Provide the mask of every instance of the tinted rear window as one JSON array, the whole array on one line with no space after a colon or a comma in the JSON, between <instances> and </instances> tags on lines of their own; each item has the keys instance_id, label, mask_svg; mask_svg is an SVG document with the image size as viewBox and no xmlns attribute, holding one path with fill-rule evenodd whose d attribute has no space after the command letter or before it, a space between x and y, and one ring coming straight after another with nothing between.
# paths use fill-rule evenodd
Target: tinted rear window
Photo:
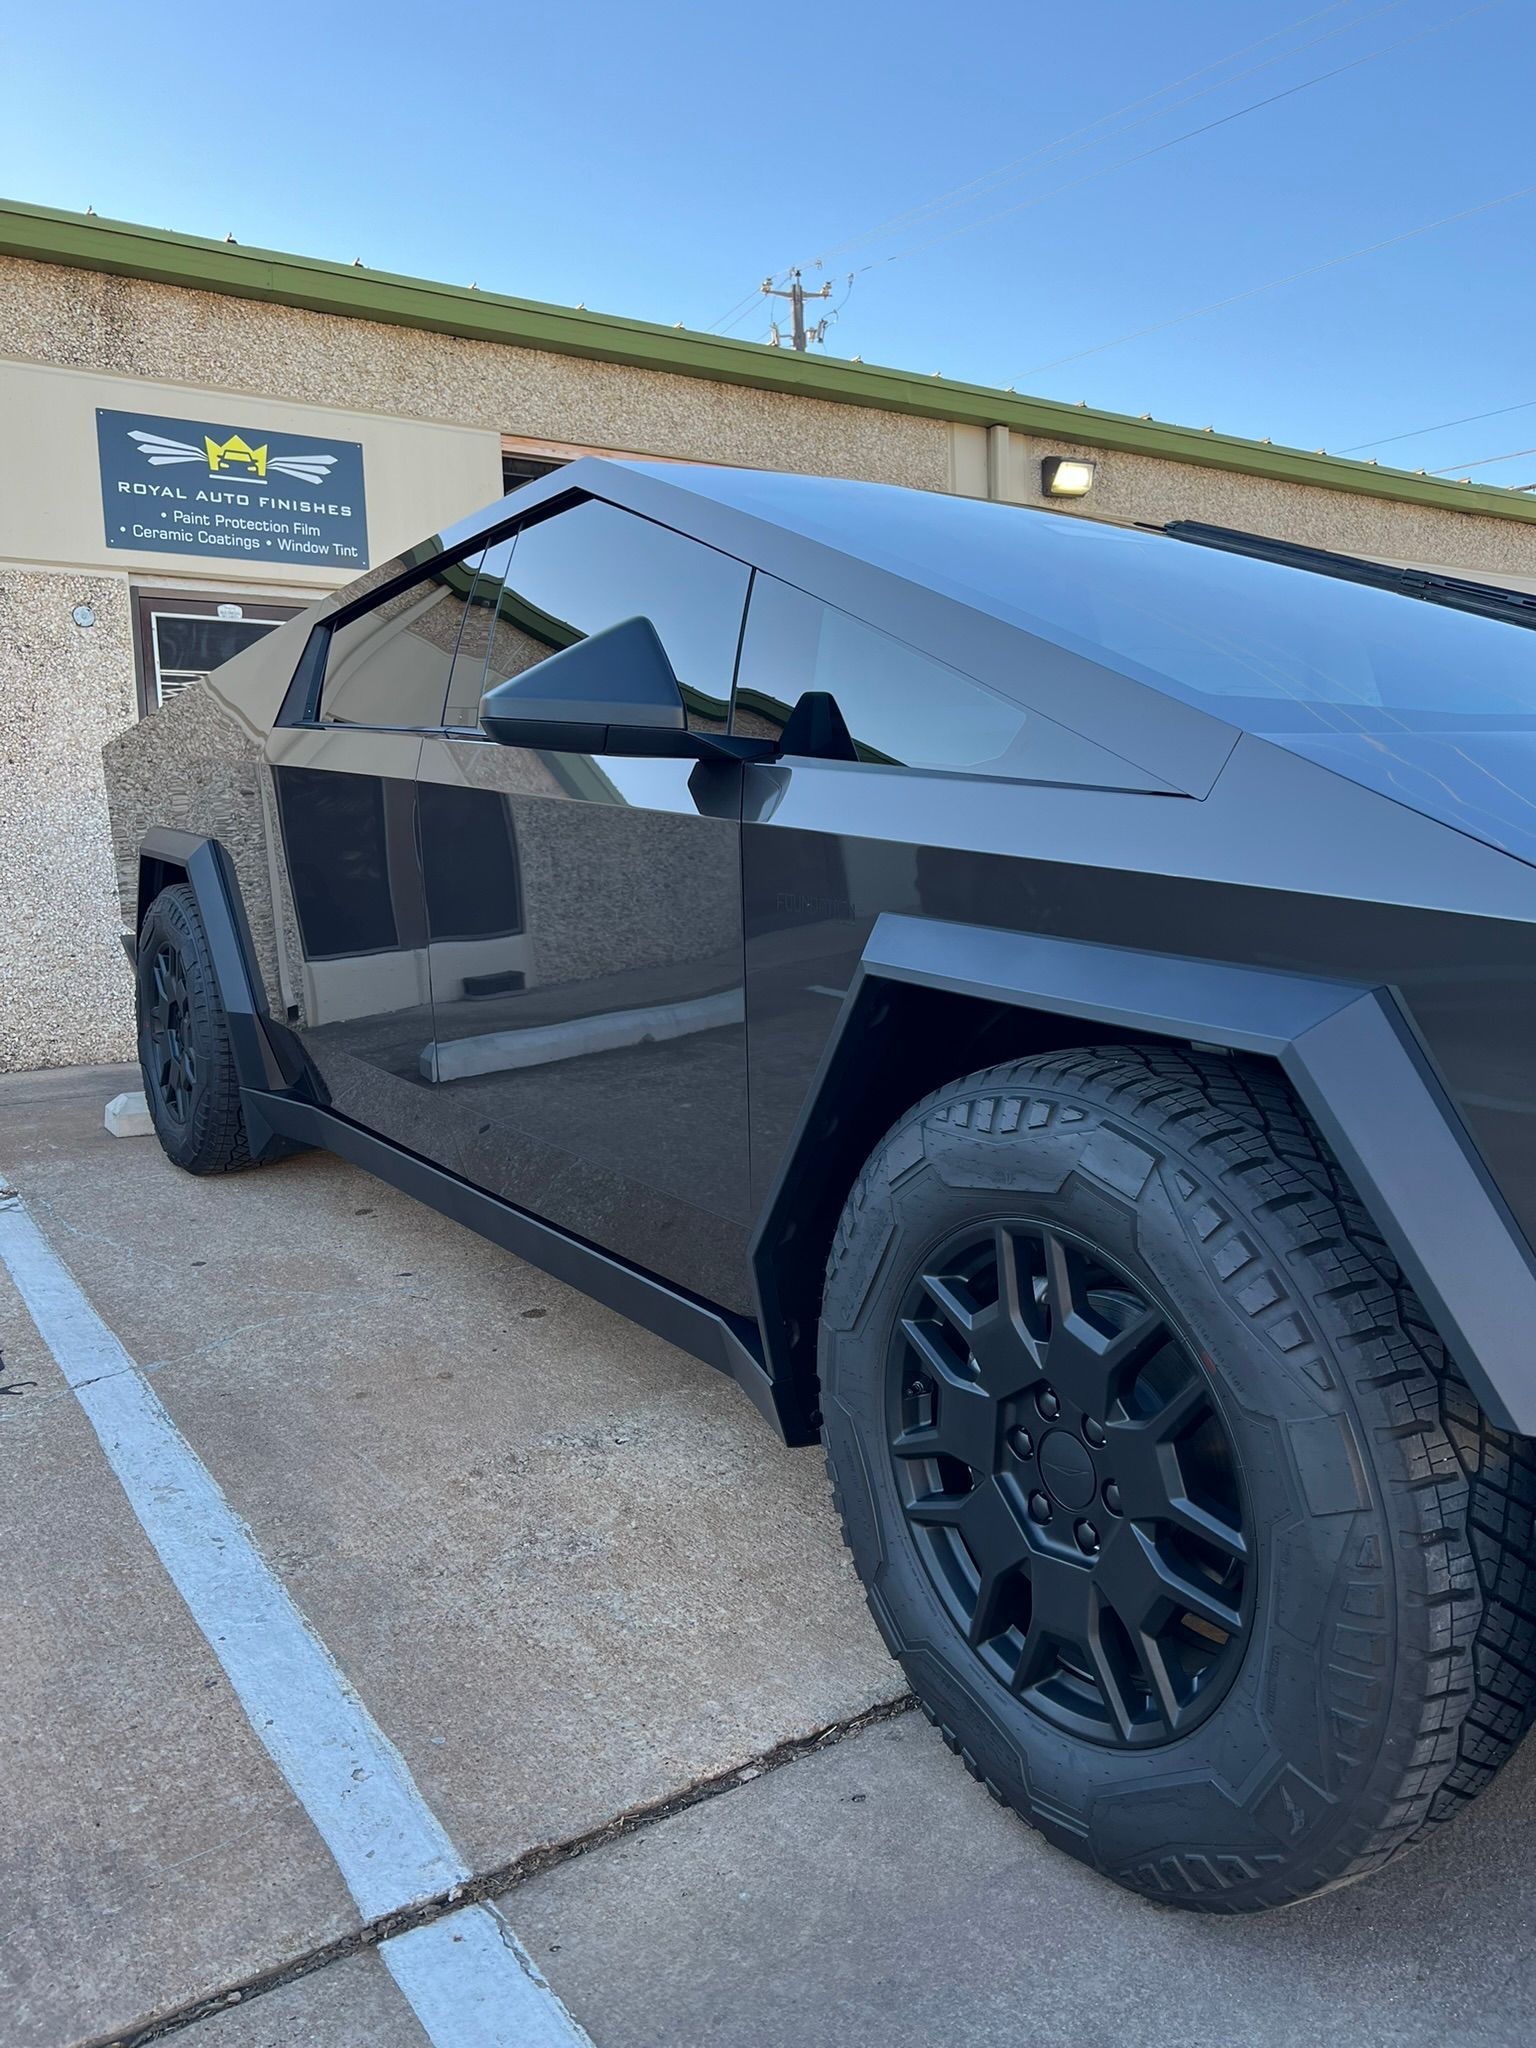
<instances>
[{"instance_id":1,"label":"tinted rear window","mask_svg":"<svg viewBox=\"0 0 1536 2048\"><path fill-rule=\"evenodd\" d=\"M1255 731L1444 730L1522 726L1536 721L1536 635L1523 628L1297 569L1067 515L886 486L739 471L701 470L689 473L688 486L932 587Z\"/></svg>"}]
</instances>

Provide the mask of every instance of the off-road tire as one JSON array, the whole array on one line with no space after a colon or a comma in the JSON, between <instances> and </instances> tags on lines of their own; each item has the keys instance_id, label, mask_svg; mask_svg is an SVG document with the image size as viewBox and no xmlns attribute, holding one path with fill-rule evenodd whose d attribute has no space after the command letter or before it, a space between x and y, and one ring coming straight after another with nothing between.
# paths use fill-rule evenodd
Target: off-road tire
<instances>
[{"instance_id":1,"label":"off-road tire","mask_svg":"<svg viewBox=\"0 0 1536 2048\"><path fill-rule=\"evenodd\" d=\"M192 888L177 883L164 889L148 908L140 930L136 962L138 1046L147 1104L160 1144L173 1163L191 1173L207 1176L241 1169L252 1164L227 1020L217 983L209 944ZM165 1006L156 978L170 962L178 993L173 1012L176 1044L187 1054L190 1073L183 1084L179 1059L171 1080L163 1033L157 1042L156 1010Z\"/></svg>"},{"instance_id":2,"label":"off-road tire","mask_svg":"<svg viewBox=\"0 0 1536 2048\"><path fill-rule=\"evenodd\" d=\"M1279 1905L1371 1872L1455 1814L1489 1782L1531 1723L1536 1685L1533 1444L1495 1426L1481 1413L1336 1161L1280 1076L1266 1063L1165 1047L1117 1047L1049 1053L953 1082L908 1111L875 1151L849 1197L829 1260L819 1347L826 1451L844 1531L878 1625L925 1711L973 1774L1056 1844L1128 1888L1185 1907L1234 1913ZM1243 1471L1252 1524L1251 1619L1225 1693L1189 1733L1137 1751L1084 1740L1041 1717L970 1646L940 1596L906 1512L890 1443L891 1364L901 1306L926 1259L968 1219L1022 1216L1091 1240L1168 1308L1190 1336Z\"/></svg>"}]
</instances>

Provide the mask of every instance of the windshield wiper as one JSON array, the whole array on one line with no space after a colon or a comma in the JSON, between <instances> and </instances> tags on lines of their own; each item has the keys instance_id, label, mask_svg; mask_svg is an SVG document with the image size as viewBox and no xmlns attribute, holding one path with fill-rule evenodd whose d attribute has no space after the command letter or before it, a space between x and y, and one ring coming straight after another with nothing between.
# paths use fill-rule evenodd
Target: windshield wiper
<instances>
[{"instance_id":1,"label":"windshield wiper","mask_svg":"<svg viewBox=\"0 0 1536 2048\"><path fill-rule=\"evenodd\" d=\"M1427 570L1404 568L1233 529L1190 521L1173 521L1157 529L1176 539L1388 590L1401 595L1536 629L1536 593L1520 592Z\"/></svg>"}]
</instances>

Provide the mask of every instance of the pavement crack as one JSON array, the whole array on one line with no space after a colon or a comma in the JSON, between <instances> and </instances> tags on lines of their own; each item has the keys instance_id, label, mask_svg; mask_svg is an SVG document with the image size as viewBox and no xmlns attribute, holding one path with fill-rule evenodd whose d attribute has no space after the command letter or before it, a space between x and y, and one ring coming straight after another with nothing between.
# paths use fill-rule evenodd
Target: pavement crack
<instances>
[{"instance_id":1,"label":"pavement crack","mask_svg":"<svg viewBox=\"0 0 1536 2048\"><path fill-rule=\"evenodd\" d=\"M741 1763L692 1781L685 1787L627 1809L589 1830L556 1843L535 1846L487 1877L476 1879L464 1889L480 1898L498 1898L569 1860L663 1822L699 1804L740 1789L777 1770L912 1710L917 1704L914 1695L904 1693L801 1736L789 1738Z\"/></svg>"},{"instance_id":2,"label":"pavement crack","mask_svg":"<svg viewBox=\"0 0 1536 2048\"><path fill-rule=\"evenodd\" d=\"M461 1881L430 1898L372 1920L348 1934L314 1948L271 1970L248 1977L129 2029L97 2034L77 2043L75 2048L145 2048L243 2003L289 1985L362 1951L474 1905L497 1903L529 1881L566 1862L661 1823L693 1807L754 1784L767 1775L911 1711L918 1702L906 1692L826 1724L802 1736L790 1737L738 1764L697 1778L678 1790L628 1808L598 1825L556 1842L535 1845L504 1864Z\"/></svg>"}]
</instances>

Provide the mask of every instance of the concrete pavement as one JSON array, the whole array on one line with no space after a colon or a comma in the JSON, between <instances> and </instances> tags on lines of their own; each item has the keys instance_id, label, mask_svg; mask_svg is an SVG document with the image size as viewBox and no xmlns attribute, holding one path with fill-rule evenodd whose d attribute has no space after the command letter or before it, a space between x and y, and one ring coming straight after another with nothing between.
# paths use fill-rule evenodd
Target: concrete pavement
<instances>
[{"instance_id":1,"label":"concrete pavement","mask_svg":"<svg viewBox=\"0 0 1536 2048\"><path fill-rule=\"evenodd\" d=\"M722 1377L364 1176L318 1154L226 1180L177 1175L152 1140L108 1137L101 1110L133 1075L116 1068L0 1079L0 1164L100 1315L123 1343L389 1739L464 1860L597 2044L964 2042L1056 2044L1511 2043L1529 2038L1536 1900L1524 1847L1536 1806L1536 1759L1520 1758L1486 1800L1428 1851L1358 1887L1260 1921L1215 1922L1145 1905L1090 1876L993 1806L912 1714L835 1736L901 1695L840 1546L816 1453L786 1453ZM140 1527L63 1377L0 1276L0 1452L1 1731L11 1793L0 1809L0 2043L18 2048L130 2039L193 2012L171 2037L213 2048L418 2048L428 2038L383 1966L322 1842L260 1743ZM831 1726L835 1738L802 1754L796 1742Z\"/></svg>"},{"instance_id":2,"label":"concrete pavement","mask_svg":"<svg viewBox=\"0 0 1536 2048\"><path fill-rule=\"evenodd\" d=\"M555 1988L606 2048L791 2048L922 2048L939 2041L989 2048L1440 2048L1444 2043L1523 2048L1531 2041L1536 1969L1530 1830L1536 1807L1536 1750L1523 1753L1481 1804L1437 1843L1371 1880L1269 1916L1220 1920L1147 1903L1106 1883L1019 1824L964 1773L921 1717L907 1714L534 1880L504 1898L503 1906Z\"/></svg>"}]
</instances>

